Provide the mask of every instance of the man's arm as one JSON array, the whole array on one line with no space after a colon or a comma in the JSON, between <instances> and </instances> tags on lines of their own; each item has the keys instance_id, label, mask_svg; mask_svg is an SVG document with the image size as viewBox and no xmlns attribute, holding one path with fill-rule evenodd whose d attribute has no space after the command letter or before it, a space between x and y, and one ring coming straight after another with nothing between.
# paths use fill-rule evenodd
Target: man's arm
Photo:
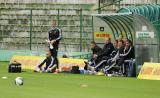
<instances>
[{"instance_id":1,"label":"man's arm","mask_svg":"<svg viewBox=\"0 0 160 98\"><path fill-rule=\"evenodd\" d=\"M58 28L59 32L59 37L55 40L58 41L62 39L62 30Z\"/></svg>"},{"instance_id":2,"label":"man's arm","mask_svg":"<svg viewBox=\"0 0 160 98\"><path fill-rule=\"evenodd\" d=\"M104 56L108 56L113 50L114 48L112 44L111 44L106 48L102 50L104 51L100 51L102 52L97 56L101 57Z\"/></svg>"},{"instance_id":3,"label":"man's arm","mask_svg":"<svg viewBox=\"0 0 160 98\"><path fill-rule=\"evenodd\" d=\"M116 61L119 57L119 50L113 58L112 61Z\"/></svg>"},{"instance_id":4,"label":"man's arm","mask_svg":"<svg viewBox=\"0 0 160 98\"><path fill-rule=\"evenodd\" d=\"M48 32L48 40L51 41L51 37L50 33L52 29L51 28Z\"/></svg>"},{"instance_id":5,"label":"man's arm","mask_svg":"<svg viewBox=\"0 0 160 98\"><path fill-rule=\"evenodd\" d=\"M58 38L57 38L53 40L51 40L51 44L56 43L54 42L58 41L62 39L62 31L63 30L59 29L58 28L59 34Z\"/></svg>"},{"instance_id":6,"label":"man's arm","mask_svg":"<svg viewBox=\"0 0 160 98\"><path fill-rule=\"evenodd\" d=\"M119 55L122 56L127 56L131 51L132 47L130 47L127 53L121 54Z\"/></svg>"},{"instance_id":7,"label":"man's arm","mask_svg":"<svg viewBox=\"0 0 160 98\"><path fill-rule=\"evenodd\" d=\"M95 49L94 53L93 54L99 55L102 50L100 47L96 46Z\"/></svg>"}]
</instances>

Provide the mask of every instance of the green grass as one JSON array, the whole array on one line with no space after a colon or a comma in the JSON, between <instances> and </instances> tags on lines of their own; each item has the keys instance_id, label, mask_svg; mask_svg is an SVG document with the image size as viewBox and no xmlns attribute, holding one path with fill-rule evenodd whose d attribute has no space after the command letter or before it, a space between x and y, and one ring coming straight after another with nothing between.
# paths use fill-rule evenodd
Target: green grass
<instances>
[{"instance_id":1,"label":"green grass","mask_svg":"<svg viewBox=\"0 0 160 98\"><path fill-rule=\"evenodd\" d=\"M26 72L20 73L9 73L7 72L7 68L8 62L0 62L0 93L1 98L160 98L160 81L144 80L138 80L135 78L130 78L110 77L100 76L86 75L82 75L64 74L60 74L54 75L56 74L42 73L34 73L30 70L26 70ZM14 83L14 79L19 76L20 76L24 78L24 85L22 86L16 86ZM6 76L9 78L7 79L3 79L1 78L2 76ZM88 85L88 87L81 87L82 84Z\"/></svg>"}]
</instances>

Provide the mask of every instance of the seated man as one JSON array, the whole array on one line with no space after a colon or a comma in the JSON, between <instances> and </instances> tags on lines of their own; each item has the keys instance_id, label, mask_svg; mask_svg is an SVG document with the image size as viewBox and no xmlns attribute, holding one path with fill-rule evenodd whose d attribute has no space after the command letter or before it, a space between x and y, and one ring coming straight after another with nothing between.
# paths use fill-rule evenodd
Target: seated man
<instances>
[{"instance_id":1,"label":"seated man","mask_svg":"<svg viewBox=\"0 0 160 98\"><path fill-rule=\"evenodd\" d=\"M123 64L124 60L132 59L135 58L134 49L134 48L131 41L130 40L126 40L124 49L122 50L124 51L120 51L120 56L119 54L120 58L120 61L119 59L118 64L119 66Z\"/></svg>"},{"instance_id":2,"label":"seated man","mask_svg":"<svg viewBox=\"0 0 160 98\"><path fill-rule=\"evenodd\" d=\"M46 57L43 61L43 62L38 65L34 71L37 72L54 72L56 69L57 65L56 65L54 60L56 59L51 56L51 52L48 50L47 49L46 56ZM41 67L45 64L47 65L45 67Z\"/></svg>"},{"instance_id":3,"label":"seated man","mask_svg":"<svg viewBox=\"0 0 160 98\"><path fill-rule=\"evenodd\" d=\"M115 40L113 44L114 45L114 49L110 55L110 58L114 57L117 53L118 49L118 42L120 41L116 40Z\"/></svg>"},{"instance_id":4,"label":"seated man","mask_svg":"<svg viewBox=\"0 0 160 98\"><path fill-rule=\"evenodd\" d=\"M124 51L120 51L119 58L121 59L117 60L117 64L118 66L122 66L123 65L125 60L128 60L136 58L135 57L134 47L133 46L131 40L129 40L129 39L125 41L125 46L123 50ZM125 73L126 72L122 73L125 74Z\"/></svg>"},{"instance_id":5,"label":"seated man","mask_svg":"<svg viewBox=\"0 0 160 98\"><path fill-rule=\"evenodd\" d=\"M106 66L104 70L106 74L110 74L112 72L113 68L116 64L116 61L119 59L120 51L123 51L124 49L124 44L123 40L118 40L118 44L117 49L113 50L115 51L114 54L115 55L112 55L110 59L107 60L107 65L108 65L110 66Z\"/></svg>"},{"instance_id":6,"label":"seated man","mask_svg":"<svg viewBox=\"0 0 160 98\"><path fill-rule=\"evenodd\" d=\"M95 60L97 55L101 52L102 49L93 41L90 43L90 47L92 51L92 58L87 62L85 62L86 66L85 65L84 69L87 70L87 65L90 64L88 65L93 66L95 62L93 61Z\"/></svg>"},{"instance_id":7,"label":"seated man","mask_svg":"<svg viewBox=\"0 0 160 98\"><path fill-rule=\"evenodd\" d=\"M98 54L94 55L94 60L91 62L94 62L94 65L91 66L90 64L86 65L89 70L96 71L96 72L100 70L103 66L97 66L97 64L101 61L102 61L103 58L109 58L110 56L110 55L114 49L114 47L112 43L111 44L111 39L110 38L106 38L104 47L103 48Z\"/></svg>"},{"instance_id":8,"label":"seated man","mask_svg":"<svg viewBox=\"0 0 160 98\"><path fill-rule=\"evenodd\" d=\"M100 60L104 57L110 57L110 55L114 49L114 46L111 41L111 38L106 38L105 41L104 47L103 47L101 52L95 57L97 57L96 60Z\"/></svg>"},{"instance_id":9,"label":"seated man","mask_svg":"<svg viewBox=\"0 0 160 98\"><path fill-rule=\"evenodd\" d=\"M102 57L101 61L97 63L99 64L96 64L95 69L96 69L101 66L104 68L105 66L106 68L108 64L109 66L112 61L113 63L113 58L114 58L116 54L117 56L118 46L118 40L115 40L113 44L114 44L114 49L110 55L108 56L107 56Z\"/></svg>"}]
</instances>

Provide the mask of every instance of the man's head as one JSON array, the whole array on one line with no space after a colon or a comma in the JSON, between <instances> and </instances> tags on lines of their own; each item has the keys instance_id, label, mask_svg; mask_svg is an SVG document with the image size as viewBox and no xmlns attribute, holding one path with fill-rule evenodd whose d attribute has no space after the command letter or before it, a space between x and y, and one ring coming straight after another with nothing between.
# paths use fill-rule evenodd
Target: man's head
<instances>
[{"instance_id":1,"label":"man's head","mask_svg":"<svg viewBox=\"0 0 160 98\"><path fill-rule=\"evenodd\" d=\"M123 45L124 47L124 43L123 40L118 40L118 46L120 49Z\"/></svg>"},{"instance_id":2,"label":"man's head","mask_svg":"<svg viewBox=\"0 0 160 98\"><path fill-rule=\"evenodd\" d=\"M111 43L111 38L106 38L105 40L105 44L107 44Z\"/></svg>"},{"instance_id":3,"label":"man's head","mask_svg":"<svg viewBox=\"0 0 160 98\"><path fill-rule=\"evenodd\" d=\"M118 46L118 40L115 40L113 43L114 47L117 48Z\"/></svg>"},{"instance_id":4,"label":"man's head","mask_svg":"<svg viewBox=\"0 0 160 98\"><path fill-rule=\"evenodd\" d=\"M90 46L91 49L93 49L96 45L95 41L91 41Z\"/></svg>"},{"instance_id":5,"label":"man's head","mask_svg":"<svg viewBox=\"0 0 160 98\"><path fill-rule=\"evenodd\" d=\"M125 44L128 39L128 38L125 37L122 39L124 43Z\"/></svg>"},{"instance_id":6,"label":"man's head","mask_svg":"<svg viewBox=\"0 0 160 98\"><path fill-rule=\"evenodd\" d=\"M125 43L126 47L130 47L132 45L132 41L128 39L128 40L125 41Z\"/></svg>"},{"instance_id":7,"label":"man's head","mask_svg":"<svg viewBox=\"0 0 160 98\"><path fill-rule=\"evenodd\" d=\"M56 20L52 20L52 27L56 27L57 25L57 24Z\"/></svg>"}]
</instances>

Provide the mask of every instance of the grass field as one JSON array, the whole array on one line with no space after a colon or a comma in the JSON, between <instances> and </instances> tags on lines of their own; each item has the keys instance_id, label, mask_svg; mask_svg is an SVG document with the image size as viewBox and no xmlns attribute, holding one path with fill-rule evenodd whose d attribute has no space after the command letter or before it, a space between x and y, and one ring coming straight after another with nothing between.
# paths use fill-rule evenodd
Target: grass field
<instances>
[{"instance_id":1,"label":"grass field","mask_svg":"<svg viewBox=\"0 0 160 98\"><path fill-rule=\"evenodd\" d=\"M25 72L21 73L9 73L7 72L7 68L8 62L0 62L0 77L7 76L8 78L9 79L4 79L0 78L0 98L160 98L160 81L142 80L137 80L136 78L108 77L103 76L83 75L63 74L59 74L39 73L33 73L33 72L29 70L25 70ZM14 83L14 79L19 76L20 76L24 78L24 85L22 86L16 86ZM81 85L87 85L87 87L81 87Z\"/></svg>"}]
</instances>

